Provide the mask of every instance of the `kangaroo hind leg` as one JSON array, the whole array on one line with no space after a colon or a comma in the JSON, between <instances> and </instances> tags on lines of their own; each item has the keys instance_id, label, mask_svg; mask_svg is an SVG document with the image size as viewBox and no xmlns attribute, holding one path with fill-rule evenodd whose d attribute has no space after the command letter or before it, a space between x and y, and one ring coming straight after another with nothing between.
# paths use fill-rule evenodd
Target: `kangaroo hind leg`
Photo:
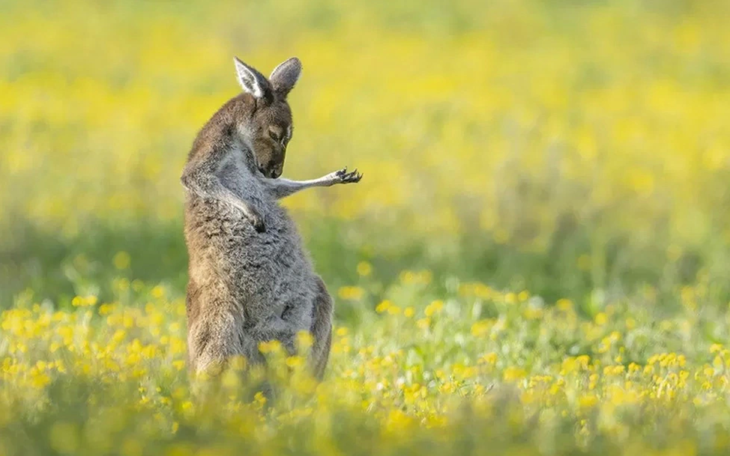
<instances>
[{"instance_id":1,"label":"kangaroo hind leg","mask_svg":"<svg viewBox=\"0 0 730 456\"><path fill-rule=\"evenodd\" d=\"M235 315L235 307L229 303L217 302L207 306L191 324L188 330L188 344L190 368L194 373L202 373L215 374L226 368L233 357L239 356L250 357L250 353L246 353L244 345L243 325L241 319ZM254 360L248 359L249 363Z\"/></svg>"}]
</instances>

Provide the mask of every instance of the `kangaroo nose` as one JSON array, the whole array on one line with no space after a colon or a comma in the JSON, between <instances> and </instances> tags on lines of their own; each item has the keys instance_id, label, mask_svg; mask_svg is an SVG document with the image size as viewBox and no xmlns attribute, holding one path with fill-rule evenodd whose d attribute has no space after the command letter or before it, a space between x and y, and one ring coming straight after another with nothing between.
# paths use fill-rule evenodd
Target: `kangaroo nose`
<instances>
[{"instance_id":1,"label":"kangaroo nose","mask_svg":"<svg viewBox=\"0 0 730 456\"><path fill-rule=\"evenodd\" d=\"M272 170L271 177L275 179L281 176L283 172L283 166L284 166L283 162L282 162Z\"/></svg>"}]
</instances>

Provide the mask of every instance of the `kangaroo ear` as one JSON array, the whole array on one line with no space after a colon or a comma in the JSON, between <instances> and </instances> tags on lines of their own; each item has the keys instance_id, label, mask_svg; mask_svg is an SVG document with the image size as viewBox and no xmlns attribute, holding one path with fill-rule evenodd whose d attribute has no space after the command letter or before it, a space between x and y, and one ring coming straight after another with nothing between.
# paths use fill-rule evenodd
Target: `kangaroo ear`
<instances>
[{"instance_id":1,"label":"kangaroo ear","mask_svg":"<svg viewBox=\"0 0 730 456\"><path fill-rule=\"evenodd\" d=\"M302 66L300 60L296 56L285 61L279 65L273 70L269 79L272 85L274 91L282 97L286 97L295 85L299 78L302 70Z\"/></svg>"},{"instance_id":2,"label":"kangaroo ear","mask_svg":"<svg viewBox=\"0 0 730 456\"><path fill-rule=\"evenodd\" d=\"M256 98L263 98L269 89L269 84L265 77L254 68L246 64L236 57L234 57L234 62L236 69L239 83L245 92L249 93Z\"/></svg>"}]
</instances>

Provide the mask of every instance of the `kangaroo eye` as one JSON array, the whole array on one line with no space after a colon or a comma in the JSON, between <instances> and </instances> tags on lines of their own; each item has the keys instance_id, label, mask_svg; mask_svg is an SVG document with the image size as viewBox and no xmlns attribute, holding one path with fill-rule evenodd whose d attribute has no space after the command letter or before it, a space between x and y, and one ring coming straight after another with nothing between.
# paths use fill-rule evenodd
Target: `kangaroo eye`
<instances>
[{"instance_id":1,"label":"kangaroo eye","mask_svg":"<svg viewBox=\"0 0 730 456\"><path fill-rule=\"evenodd\" d=\"M270 138L278 142L280 140L279 135L275 132L271 130L269 130L269 134Z\"/></svg>"}]
</instances>

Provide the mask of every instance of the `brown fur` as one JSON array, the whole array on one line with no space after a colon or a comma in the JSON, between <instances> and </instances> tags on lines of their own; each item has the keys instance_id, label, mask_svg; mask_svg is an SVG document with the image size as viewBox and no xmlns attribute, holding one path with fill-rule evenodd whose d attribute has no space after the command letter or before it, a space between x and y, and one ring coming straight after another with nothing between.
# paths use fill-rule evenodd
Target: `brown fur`
<instances>
[{"instance_id":1,"label":"brown fur","mask_svg":"<svg viewBox=\"0 0 730 456\"><path fill-rule=\"evenodd\" d=\"M276 200L305 188L360 181L361 175L342 170L314 180L299 182L276 178L283 170L286 148L292 132L292 119L286 96L297 80L301 66L296 58L279 65L269 81L254 69L236 60L239 81L246 92L225 103L203 128L194 142L181 180L188 191L185 214L185 235L190 259L187 300L189 366L195 373L226 365L232 356L242 355L253 365L264 361L257 347L264 341L279 340L291 354L295 351L296 333L309 330L314 339L310 362L315 376L321 378L327 363L331 342L333 301L320 277L316 275L293 222Z\"/></svg>"}]
</instances>

